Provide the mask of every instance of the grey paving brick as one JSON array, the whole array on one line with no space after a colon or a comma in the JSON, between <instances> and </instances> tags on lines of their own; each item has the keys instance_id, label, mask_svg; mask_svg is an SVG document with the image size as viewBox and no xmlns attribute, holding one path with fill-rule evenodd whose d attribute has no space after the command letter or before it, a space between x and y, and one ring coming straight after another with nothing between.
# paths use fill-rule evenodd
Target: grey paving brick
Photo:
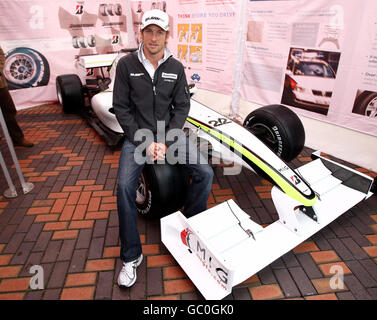
<instances>
[{"instance_id":1,"label":"grey paving brick","mask_svg":"<svg viewBox=\"0 0 377 320\"><path fill-rule=\"evenodd\" d=\"M368 259L364 260L359 260L359 261L361 264L373 278L376 282L377 280L377 263L375 262L371 259Z\"/></svg>"},{"instance_id":2,"label":"grey paving brick","mask_svg":"<svg viewBox=\"0 0 377 320\"><path fill-rule=\"evenodd\" d=\"M13 265L21 265L25 264L34 245L34 243L22 243L11 261L12 266Z\"/></svg>"},{"instance_id":3,"label":"grey paving brick","mask_svg":"<svg viewBox=\"0 0 377 320\"><path fill-rule=\"evenodd\" d=\"M16 231L17 232L27 233L32 225L34 221L35 217L28 215L30 216L24 216L22 220L23 221L18 224L18 227Z\"/></svg>"},{"instance_id":4,"label":"grey paving brick","mask_svg":"<svg viewBox=\"0 0 377 320\"><path fill-rule=\"evenodd\" d=\"M367 288L369 287L373 287L377 286L377 281L373 279L373 278L363 266L359 261L353 260L355 261L350 261L346 262L347 265L352 272L355 277L360 281L363 286Z\"/></svg>"},{"instance_id":5,"label":"grey paving brick","mask_svg":"<svg viewBox=\"0 0 377 320\"><path fill-rule=\"evenodd\" d=\"M74 251L70 264L68 272L70 273L74 273L83 272L84 270L87 258L87 249L78 249Z\"/></svg>"},{"instance_id":6,"label":"grey paving brick","mask_svg":"<svg viewBox=\"0 0 377 320\"><path fill-rule=\"evenodd\" d=\"M106 233L107 224L107 220L96 220L95 223L93 231L93 236L91 237L95 238L100 237L104 237Z\"/></svg>"},{"instance_id":7,"label":"grey paving brick","mask_svg":"<svg viewBox=\"0 0 377 320\"><path fill-rule=\"evenodd\" d=\"M287 269L278 269L274 270L275 277L276 277L281 288L286 298L293 298L298 297L300 296L300 292L297 287L295 283L289 273Z\"/></svg>"},{"instance_id":8,"label":"grey paving brick","mask_svg":"<svg viewBox=\"0 0 377 320\"><path fill-rule=\"evenodd\" d=\"M344 278L344 282L347 287L355 298L357 300L370 300L372 299L370 295L357 278L353 275L345 275Z\"/></svg>"},{"instance_id":9,"label":"grey paving brick","mask_svg":"<svg viewBox=\"0 0 377 320\"><path fill-rule=\"evenodd\" d=\"M147 271L147 295L149 296L158 295L162 295L163 293L162 269L160 268L148 268Z\"/></svg>"},{"instance_id":10,"label":"grey paving brick","mask_svg":"<svg viewBox=\"0 0 377 320\"><path fill-rule=\"evenodd\" d=\"M55 241L51 241L49 242L42 260L43 263L55 262L57 259L62 245L62 241L61 240L57 240Z\"/></svg>"},{"instance_id":11,"label":"grey paving brick","mask_svg":"<svg viewBox=\"0 0 377 320\"><path fill-rule=\"evenodd\" d=\"M312 258L309 253L305 253L301 254L297 254L297 258L299 261L305 272L309 278L310 279L314 279L323 277L322 276L322 274L318 267Z\"/></svg>"},{"instance_id":12,"label":"grey paving brick","mask_svg":"<svg viewBox=\"0 0 377 320\"><path fill-rule=\"evenodd\" d=\"M10 253L16 253L16 252L21 244L25 236L25 233L15 233L9 241L4 250L3 249L3 253L7 254Z\"/></svg>"},{"instance_id":13,"label":"grey paving brick","mask_svg":"<svg viewBox=\"0 0 377 320\"><path fill-rule=\"evenodd\" d=\"M60 251L58 256L57 261L63 261L70 260L73 254L74 249L76 241L75 239L67 239L65 240L64 240Z\"/></svg>"},{"instance_id":14,"label":"grey paving brick","mask_svg":"<svg viewBox=\"0 0 377 320\"><path fill-rule=\"evenodd\" d=\"M69 265L69 261L65 261L61 262L57 262L53 270L47 286L48 289L55 288L60 288L64 285Z\"/></svg>"},{"instance_id":15,"label":"grey paving brick","mask_svg":"<svg viewBox=\"0 0 377 320\"><path fill-rule=\"evenodd\" d=\"M355 300L355 298L352 294L352 293L348 291L346 292L342 292L336 293L336 295L339 300Z\"/></svg>"},{"instance_id":16,"label":"grey paving brick","mask_svg":"<svg viewBox=\"0 0 377 320\"><path fill-rule=\"evenodd\" d=\"M52 233L53 232L41 232L35 245L33 249L33 251L43 251L47 248L49 240L51 239Z\"/></svg>"},{"instance_id":17,"label":"grey paving brick","mask_svg":"<svg viewBox=\"0 0 377 320\"><path fill-rule=\"evenodd\" d=\"M76 243L76 249L90 248L89 247L92 235L92 230L90 229L81 229Z\"/></svg>"},{"instance_id":18,"label":"grey paving brick","mask_svg":"<svg viewBox=\"0 0 377 320\"><path fill-rule=\"evenodd\" d=\"M233 296L234 300L250 300L251 298L250 292L248 288L234 288L232 291Z\"/></svg>"},{"instance_id":19,"label":"grey paving brick","mask_svg":"<svg viewBox=\"0 0 377 320\"><path fill-rule=\"evenodd\" d=\"M4 227L5 226L0 236L0 243L8 243L12 237L13 235L16 231L18 226L16 225L7 225L7 223L4 223ZM0 218L4 215L3 213L0 217ZM3 223L2 221L1 223Z\"/></svg>"},{"instance_id":20,"label":"grey paving brick","mask_svg":"<svg viewBox=\"0 0 377 320\"><path fill-rule=\"evenodd\" d=\"M307 296L314 295L317 293L312 283L304 271L301 267L296 267L292 268L289 268L289 271L292 277L301 293L302 296Z\"/></svg>"},{"instance_id":21,"label":"grey paving brick","mask_svg":"<svg viewBox=\"0 0 377 320\"><path fill-rule=\"evenodd\" d=\"M43 300L59 300L61 292L61 289L50 289L45 291L43 296Z\"/></svg>"},{"instance_id":22,"label":"grey paving brick","mask_svg":"<svg viewBox=\"0 0 377 320\"><path fill-rule=\"evenodd\" d=\"M104 247L104 238L93 238L92 240L89 248L88 259L97 259L102 258Z\"/></svg>"},{"instance_id":23,"label":"grey paving brick","mask_svg":"<svg viewBox=\"0 0 377 320\"><path fill-rule=\"evenodd\" d=\"M358 259L367 259L368 257L367 253L352 239L350 238L342 238L341 240L346 247L351 251L353 258Z\"/></svg>"},{"instance_id":24,"label":"grey paving brick","mask_svg":"<svg viewBox=\"0 0 377 320\"><path fill-rule=\"evenodd\" d=\"M107 229L105 241L105 246L115 246L118 244L119 236L119 228L117 227L108 227Z\"/></svg>"},{"instance_id":25,"label":"grey paving brick","mask_svg":"<svg viewBox=\"0 0 377 320\"><path fill-rule=\"evenodd\" d=\"M107 271L105 272L100 272L98 276L98 279L96 287L95 299L100 300L104 300L104 299L108 300L111 299L112 295L113 286L113 282L112 280L114 276L113 271Z\"/></svg>"},{"instance_id":26,"label":"grey paving brick","mask_svg":"<svg viewBox=\"0 0 377 320\"><path fill-rule=\"evenodd\" d=\"M260 280L260 281L263 285L276 284L277 282L277 281L272 270L270 266L267 266L258 272L258 276Z\"/></svg>"},{"instance_id":27,"label":"grey paving brick","mask_svg":"<svg viewBox=\"0 0 377 320\"><path fill-rule=\"evenodd\" d=\"M38 238L42 231L43 227L44 224L38 223L34 223L30 228L25 237L24 241L29 241L33 242L37 241Z\"/></svg>"},{"instance_id":28,"label":"grey paving brick","mask_svg":"<svg viewBox=\"0 0 377 320\"><path fill-rule=\"evenodd\" d=\"M329 242L332 246L333 248L342 260L352 260L354 259L353 255L349 249L347 249L347 248L340 239L330 239Z\"/></svg>"},{"instance_id":29,"label":"grey paving brick","mask_svg":"<svg viewBox=\"0 0 377 320\"><path fill-rule=\"evenodd\" d=\"M367 246L371 243L354 227L345 227L345 228L354 241L356 242L358 246L362 247L363 246Z\"/></svg>"}]
</instances>

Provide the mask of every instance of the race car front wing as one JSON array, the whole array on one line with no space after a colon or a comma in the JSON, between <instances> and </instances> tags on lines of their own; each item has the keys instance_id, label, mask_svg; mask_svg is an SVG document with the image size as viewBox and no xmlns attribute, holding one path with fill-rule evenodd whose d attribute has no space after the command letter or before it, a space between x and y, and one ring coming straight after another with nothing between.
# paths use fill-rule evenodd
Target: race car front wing
<instances>
[{"instance_id":1,"label":"race car front wing","mask_svg":"<svg viewBox=\"0 0 377 320\"><path fill-rule=\"evenodd\" d=\"M273 202L277 210L279 219L273 223L264 228L251 220L249 216L232 200L220 204L190 218L186 218L179 211L161 219L161 233L162 241L194 284L206 299L221 299L230 294L233 287L243 282L326 226L361 201L369 198L372 194L371 189L375 187L375 182L371 177L322 157L317 152L312 155L313 161L296 169L298 176L306 182L316 194L317 200L313 206L305 206L285 193L277 186L273 187L271 193Z\"/></svg>"}]
</instances>

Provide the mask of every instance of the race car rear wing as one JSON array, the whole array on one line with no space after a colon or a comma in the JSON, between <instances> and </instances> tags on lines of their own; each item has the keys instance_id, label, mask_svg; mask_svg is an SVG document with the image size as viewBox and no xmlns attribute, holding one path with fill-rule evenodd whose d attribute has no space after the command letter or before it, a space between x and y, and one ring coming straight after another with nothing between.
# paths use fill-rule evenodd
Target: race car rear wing
<instances>
[{"instance_id":1,"label":"race car rear wing","mask_svg":"<svg viewBox=\"0 0 377 320\"><path fill-rule=\"evenodd\" d=\"M206 299L221 299L230 294L233 287L243 282L326 226L361 201L370 197L376 182L369 176L320 156L319 151L312 155L313 161L296 169L299 177L305 180L315 192L318 200L313 206L306 207L301 203L286 194L277 186L273 187L271 193L273 202L279 215L279 219L265 228L250 220L249 216L232 200L225 202L187 219L179 211L161 219L161 235L162 241L195 285Z\"/></svg>"}]
</instances>

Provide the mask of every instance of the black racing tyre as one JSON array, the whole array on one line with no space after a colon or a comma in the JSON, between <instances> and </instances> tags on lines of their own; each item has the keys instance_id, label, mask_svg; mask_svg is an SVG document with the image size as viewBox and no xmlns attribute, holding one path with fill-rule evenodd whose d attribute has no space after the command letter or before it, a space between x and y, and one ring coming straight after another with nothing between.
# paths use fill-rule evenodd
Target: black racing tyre
<instances>
[{"instance_id":1,"label":"black racing tyre","mask_svg":"<svg viewBox=\"0 0 377 320\"><path fill-rule=\"evenodd\" d=\"M305 141L305 131L300 119L295 113L285 106L279 105L269 105L257 109L250 113L246 118L243 125L276 153L279 157L288 162L295 158L303 149Z\"/></svg>"},{"instance_id":2,"label":"black racing tyre","mask_svg":"<svg viewBox=\"0 0 377 320\"><path fill-rule=\"evenodd\" d=\"M19 47L12 50L7 53L4 68L4 75L8 84L9 90L15 90L24 88L44 86L48 84L50 77L50 68L47 60L44 55L34 49L23 47Z\"/></svg>"},{"instance_id":3,"label":"black racing tyre","mask_svg":"<svg viewBox=\"0 0 377 320\"><path fill-rule=\"evenodd\" d=\"M355 102L353 109L353 113L355 113L363 115L368 117L375 118L377 117L377 92L367 91L363 91L358 97Z\"/></svg>"},{"instance_id":4,"label":"black racing tyre","mask_svg":"<svg viewBox=\"0 0 377 320\"><path fill-rule=\"evenodd\" d=\"M75 74L68 74L66 75L61 75L56 78L56 87L58 100L63 109L64 113L78 113L82 111L84 107L85 102L84 93L83 87L80 78Z\"/></svg>"},{"instance_id":5,"label":"black racing tyre","mask_svg":"<svg viewBox=\"0 0 377 320\"><path fill-rule=\"evenodd\" d=\"M189 178L184 169L177 165L163 164L146 164L139 179L139 185L137 190L136 205L139 214L149 218L160 218L177 211L184 205L189 184Z\"/></svg>"}]
</instances>

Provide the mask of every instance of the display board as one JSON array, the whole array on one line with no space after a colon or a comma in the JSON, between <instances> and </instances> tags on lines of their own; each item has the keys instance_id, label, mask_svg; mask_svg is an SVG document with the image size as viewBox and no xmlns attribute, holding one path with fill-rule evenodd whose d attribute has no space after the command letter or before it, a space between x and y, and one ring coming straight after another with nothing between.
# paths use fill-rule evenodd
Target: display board
<instances>
[{"instance_id":1,"label":"display board","mask_svg":"<svg viewBox=\"0 0 377 320\"><path fill-rule=\"evenodd\" d=\"M228 0L198 0L136 1L132 0L132 5L135 30L135 36L139 42L141 18L145 11L156 8L164 11L170 16L170 34L168 46L176 58L182 62L185 67L187 77L189 82L194 82L198 88L217 91L227 94L232 93L232 83L236 52L237 25L239 24L241 12L240 10L242 1Z\"/></svg>"},{"instance_id":2,"label":"display board","mask_svg":"<svg viewBox=\"0 0 377 320\"><path fill-rule=\"evenodd\" d=\"M63 0L52 1L42 0L1 0L0 5L0 43L7 57L4 73L13 98L18 109L51 101L56 101L55 77L61 74L77 73L77 57L81 55L99 54L113 52L129 46L129 40L127 32L127 21L126 17L127 1L107 0L85 0L81 1Z\"/></svg>"},{"instance_id":3,"label":"display board","mask_svg":"<svg viewBox=\"0 0 377 320\"><path fill-rule=\"evenodd\" d=\"M361 2L353 0L344 1L334 0L293 0L289 1L248 1L247 16L247 24L245 28L244 57L241 90L241 97L249 101L261 104L281 103L290 106L299 114L377 136L377 22L376 18L377 2L368 0Z\"/></svg>"},{"instance_id":4,"label":"display board","mask_svg":"<svg viewBox=\"0 0 377 320\"><path fill-rule=\"evenodd\" d=\"M232 105L224 113L237 114L239 98L261 105L279 103L285 104L301 115L377 136L377 8L377 3L372 0L265 0L113 0L59 0L55 1L39 0L2 0L0 4L0 43L7 56L5 72L12 95L18 109L51 101L56 101L55 79L58 74L78 73L77 57L83 55L116 52L122 48L131 48L139 45L141 17L145 11L157 8L167 12L170 18L170 33L168 45L175 57L182 62L186 70L187 79L199 88L232 95Z\"/></svg>"}]
</instances>

